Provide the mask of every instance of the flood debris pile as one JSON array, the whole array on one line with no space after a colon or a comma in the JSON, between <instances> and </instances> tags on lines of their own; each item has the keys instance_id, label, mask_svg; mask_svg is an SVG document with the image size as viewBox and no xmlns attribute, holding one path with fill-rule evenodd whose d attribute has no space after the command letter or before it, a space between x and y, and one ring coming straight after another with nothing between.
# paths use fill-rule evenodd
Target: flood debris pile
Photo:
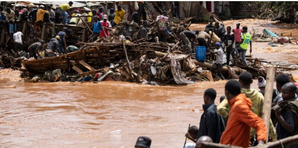
<instances>
[{"instance_id":1,"label":"flood debris pile","mask_svg":"<svg viewBox=\"0 0 298 148\"><path fill-rule=\"evenodd\" d=\"M292 37L287 37L283 36L282 32L280 35L280 36L276 33L274 33L267 29L263 29L263 32L259 33L261 32L256 33L254 29L253 32L253 36L252 36L254 41L259 42L269 42L269 45L273 47L276 47L278 43L279 44L283 44L292 43L294 42L292 41L297 39ZM292 36L292 34L289 35Z\"/></svg>"},{"instance_id":2,"label":"flood debris pile","mask_svg":"<svg viewBox=\"0 0 298 148\"><path fill-rule=\"evenodd\" d=\"M82 47L81 50L57 57L46 58L44 59L23 61L23 65L22 69L24 77L35 78L31 81L37 81L44 80L53 82L56 81L92 81L97 82L106 80L123 81L133 82L156 85L171 85L175 84L182 85L191 84L197 81L213 81L220 80L216 73L216 66L213 64L214 60L207 59L206 62L200 62L195 59L191 53L187 54L181 50L180 42L175 43L135 42L129 42L123 41L119 43L81 43ZM222 72L226 78L237 78L240 73L244 71L249 71L254 77L262 76L266 76L266 69L267 65L272 64L279 65L279 63L270 63L266 61L249 57L247 59L249 66L242 66L239 60L237 66L224 66ZM297 69L297 67L290 67L289 65L279 66L277 74L284 73L289 70Z\"/></svg>"}]
</instances>

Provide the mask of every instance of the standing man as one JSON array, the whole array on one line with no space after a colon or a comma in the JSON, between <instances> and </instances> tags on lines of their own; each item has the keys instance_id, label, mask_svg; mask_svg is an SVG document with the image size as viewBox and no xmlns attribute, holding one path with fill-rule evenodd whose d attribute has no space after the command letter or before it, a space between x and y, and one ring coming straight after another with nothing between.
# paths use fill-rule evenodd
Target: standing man
<instances>
[{"instance_id":1,"label":"standing man","mask_svg":"<svg viewBox=\"0 0 298 148\"><path fill-rule=\"evenodd\" d=\"M214 31L215 30L215 26L213 25L214 19L212 15L209 20L209 24L206 25L205 30L205 31L209 33L209 31Z\"/></svg>"},{"instance_id":2,"label":"standing man","mask_svg":"<svg viewBox=\"0 0 298 148\"><path fill-rule=\"evenodd\" d=\"M225 79L221 72L222 68L223 60L224 53L222 47L221 48L221 44L222 43L218 42L214 44L216 45L215 46L216 50L215 48L214 52L216 56L216 60L215 64L217 68L217 72L219 77L223 80L225 80Z\"/></svg>"},{"instance_id":3,"label":"standing man","mask_svg":"<svg viewBox=\"0 0 298 148\"><path fill-rule=\"evenodd\" d=\"M156 20L158 29L158 36L160 41L167 42L168 35L167 31L168 25L168 21L167 12L165 11L163 11L162 15L157 16Z\"/></svg>"},{"instance_id":4,"label":"standing man","mask_svg":"<svg viewBox=\"0 0 298 148\"><path fill-rule=\"evenodd\" d=\"M215 28L214 32L221 40L222 42L223 40L224 36L226 32L224 26L221 24L218 23L220 22L216 22L215 24Z\"/></svg>"},{"instance_id":5,"label":"standing man","mask_svg":"<svg viewBox=\"0 0 298 148\"><path fill-rule=\"evenodd\" d=\"M253 83L253 79L252 75L248 72L244 72L239 75L239 81L241 88L241 93L245 94L247 98L249 98L250 99L252 104L251 108L250 108L252 112L256 114L261 118L262 116L263 107L264 101L264 97L261 93L254 89L251 89L251 84ZM231 109L228 99L225 98L218 106L217 109L218 109L218 113L224 117L228 117L230 113L230 109ZM270 119L269 134L269 135L272 140L272 141L276 141L277 136L276 135L276 130L275 130L271 120ZM255 133L255 129L251 129L250 133L250 137L253 142L252 141L253 146L255 141L256 142L254 138L256 131Z\"/></svg>"},{"instance_id":6,"label":"standing man","mask_svg":"<svg viewBox=\"0 0 298 148\"><path fill-rule=\"evenodd\" d=\"M241 57L243 61L243 63L246 67L247 65L246 59L245 55L247 51L249 43L250 45L250 55L252 51L252 47L251 36L248 32L248 29L245 25L242 29L242 33L243 33L241 37L241 41L240 46L239 53L241 53Z\"/></svg>"},{"instance_id":7,"label":"standing man","mask_svg":"<svg viewBox=\"0 0 298 148\"><path fill-rule=\"evenodd\" d=\"M238 146L245 147L249 147L250 145L250 137L248 133L249 133L251 127L255 128L257 131L257 136L259 143L260 144L264 144L266 142L267 138L267 130L264 121L254 113L250 110L250 109L252 105L251 100L247 98L245 94L241 94L241 86L239 82L233 79L227 82L225 86L225 94L227 98L228 102L231 107L231 110L230 110L228 122L225 130L222 135L220 142L222 144Z\"/></svg>"},{"instance_id":8,"label":"standing man","mask_svg":"<svg viewBox=\"0 0 298 148\"><path fill-rule=\"evenodd\" d=\"M113 21L115 17L115 12L114 8L111 8L110 11L110 15L109 13L108 19L110 22L112 26L114 26L113 23Z\"/></svg>"},{"instance_id":9,"label":"standing man","mask_svg":"<svg viewBox=\"0 0 298 148\"><path fill-rule=\"evenodd\" d=\"M98 13L97 11L98 18L99 16L99 21L103 20L104 11L103 7L100 7Z\"/></svg>"},{"instance_id":10,"label":"standing man","mask_svg":"<svg viewBox=\"0 0 298 148\"><path fill-rule=\"evenodd\" d=\"M103 37L104 38L109 36L109 29L111 26L110 22L107 20L108 18L106 14L103 16L103 20L100 22L102 27L102 31L100 33L100 37Z\"/></svg>"},{"instance_id":11,"label":"standing man","mask_svg":"<svg viewBox=\"0 0 298 148\"><path fill-rule=\"evenodd\" d=\"M37 13L37 9L38 10L36 6L33 6L33 10L29 13L29 17L28 15L29 21L30 21L34 23L36 22Z\"/></svg>"},{"instance_id":12,"label":"standing man","mask_svg":"<svg viewBox=\"0 0 298 148\"><path fill-rule=\"evenodd\" d=\"M5 11L6 11L5 16L6 14L6 21L8 24L8 26L9 34L12 35L16 29L16 27L14 23L15 21L15 12L9 8L6 8Z\"/></svg>"},{"instance_id":13,"label":"standing man","mask_svg":"<svg viewBox=\"0 0 298 148\"><path fill-rule=\"evenodd\" d=\"M96 17L94 17L93 27L93 31L92 40L95 41L98 37L100 34L100 32L102 28L101 22L100 24L99 19L97 15Z\"/></svg>"},{"instance_id":14,"label":"standing man","mask_svg":"<svg viewBox=\"0 0 298 148\"><path fill-rule=\"evenodd\" d=\"M277 119L277 124L276 129L278 137L278 141L279 140L295 135L297 135L298 131L297 125L297 116L298 118L297 111L298 103L297 99L295 95L296 95L297 88L295 84L290 82L283 85L282 90L282 95L283 101L280 102L275 106L273 108L274 111Z\"/></svg>"},{"instance_id":15,"label":"standing man","mask_svg":"<svg viewBox=\"0 0 298 148\"><path fill-rule=\"evenodd\" d=\"M240 28L240 24L239 21L236 25L236 28L233 29L234 36L236 45L238 45L239 46L241 42L241 37L242 29Z\"/></svg>"},{"instance_id":16,"label":"standing man","mask_svg":"<svg viewBox=\"0 0 298 148\"><path fill-rule=\"evenodd\" d=\"M41 5L41 6L38 10L37 12L36 23L40 23L44 22L44 17L46 13L49 14L49 13L43 5Z\"/></svg>"},{"instance_id":17,"label":"standing man","mask_svg":"<svg viewBox=\"0 0 298 148\"><path fill-rule=\"evenodd\" d=\"M226 56L227 60L227 63L225 64L229 65L230 59L231 51L233 51L234 38L234 34L232 33L231 32L231 28L229 25L227 28L227 32L224 36L224 42L226 50L227 56L226 54L227 58ZM235 61L237 59L234 59L234 60ZM232 57L235 58L236 58L237 57Z\"/></svg>"},{"instance_id":18,"label":"standing man","mask_svg":"<svg viewBox=\"0 0 298 148\"><path fill-rule=\"evenodd\" d=\"M143 1L139 1L138 4L139 10L138 8L139 20L140 22L143 18L143 20L147 20L146 16L145 7L145 2Z\"/></svg>"},{"instance_id":19,"label":"standing man","mask_svg":"<svg viewBox=\"0 0 298 148\"><path fill-rule=\"evenodd\" d=\"M115 24L116 25L117 25L122 21L124 16L126 12L122 9L121 5L118 5L116 12L115 17L113 21Z\"/></svg>"},{"instance_id":20,"label":"standing man","mask_svg":"<svg viewBox=\"0 0 298 148\"><path fill-rule=\"evenodd\" d=\"M224 121L222 117L218 115L217 111L217 107L214 103L217 94L215 90L212 88L208 88L210 89L205 90L204 95L204 103L203 108L204 112L201 117L199 130L196 139L198 139L202 136L209 136L215 143L219 143L220 142L220 138L225 127Z\"/></svg>"},{"instance_id":21,"label":"standing man","mask_svg":"<svg viewBox=\"0 0 298 148\"><path fill-rule=\"evenodd\" d=\"M59 44L59 52L65 54L65 50L63 49L66 49L66 39L65 39L68 32L69 34L69 31L67 27L63 27L63 31L59 31L57 35L60 37Z\"/></svg>"},{"instance_id":22,"label":"standing man","mask_svg":"<svg viewBox=\"0 0 298 148\"><path fill-rule=\"evenodd\" d=\"M19 51L22 50L23 50L23 44L22 39L23 33L21 31L17 31L17 32L13 34L14 44L14 49L15 55L19 55Z\"/></svg>"},{"instance_id":23,"label":"standing man","mask_svg":"<svg viewBox=\"0 0 298 148\"><path fill-rule=\"evenodd\" d=\"M2 11L1 10L0 20L1 22L5 22L6 20L6 16L4 12Z\"/></svg>"}]
</instances>

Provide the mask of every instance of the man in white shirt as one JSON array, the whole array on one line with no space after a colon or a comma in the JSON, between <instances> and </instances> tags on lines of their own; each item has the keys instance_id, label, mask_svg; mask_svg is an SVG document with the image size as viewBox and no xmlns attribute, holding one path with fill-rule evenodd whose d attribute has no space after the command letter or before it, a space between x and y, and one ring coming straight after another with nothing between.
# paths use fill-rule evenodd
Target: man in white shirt
<instances>
[{"instance_id":1,"label":"man in white shirt","mask_svg":"<svg viewBox=\"0 0 298 148\"><path fill-rule=\"evenodd\" d=\"M14 44L14 50L15 54L17 54L18 55L20 50L23 50L23 44L22 39L23 33L19 31L17 31L17 32L13 34Z\"/></svg>"},{"instance_id":2,"label":"man in white shirt","mask_svg":"<svg viewBox=\"0 0 298 148\"><path fill-rule=\"evenodd\" d=\"M223 62L223 58L224 54L223 50L221 46L221 43L220 42L216 42L215 44L216 50L215 48L214 52L216 56L216 60L215 64L217 67L217 72L219 77L223 80L225 80L225 79L221 72Z\"/></svg>"}]
</instances>

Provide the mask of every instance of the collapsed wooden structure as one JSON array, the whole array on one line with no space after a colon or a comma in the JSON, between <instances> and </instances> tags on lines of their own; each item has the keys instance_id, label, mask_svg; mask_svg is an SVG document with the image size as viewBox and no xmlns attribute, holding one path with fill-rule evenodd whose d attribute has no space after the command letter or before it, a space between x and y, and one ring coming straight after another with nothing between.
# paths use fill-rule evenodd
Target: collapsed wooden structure
<instances>
[{"instance_id":1,"label":"collapsed wooden structure","mask_svg":"<svg viewBox=\"0 0 298 148\"><path fill-rule=\"evenodd\" d=\"M99 72L104 74L113 69L109 65L118 65L116 71L120 73L120 77L115 78L111 72L110 76L114 78L114 80L127 81L131 81L141 83L147 83L150 81L155 81L159 83L159 85L174 84L190 84L196 81L209 81L218 80L216 73L216 66L212 64L212 60L207 59L206 62L199 62L193 58L193 54L186 54L180 51L178 46L179 42L175 44L158 43L152 42L127 43L123 42L117 43L85 43L81 42L82 47L77 51L56 57L45 58L36 60L32 59L27 60L23 60L22 65L23 65L22 70L26 73L33 75L41 75L48 71L60 69L67 75L74 75L85 76L92 75ZM240 73L244 71L249 71L255 77L262 76L266 77L266 67L262 65L264 61L247 56L250 66L243 66L239 64L233 67L227 66L223 67L222 72L226 78L237 78ZM277 74L289 69L280 67Z\"/></svg>"}]
</instances>

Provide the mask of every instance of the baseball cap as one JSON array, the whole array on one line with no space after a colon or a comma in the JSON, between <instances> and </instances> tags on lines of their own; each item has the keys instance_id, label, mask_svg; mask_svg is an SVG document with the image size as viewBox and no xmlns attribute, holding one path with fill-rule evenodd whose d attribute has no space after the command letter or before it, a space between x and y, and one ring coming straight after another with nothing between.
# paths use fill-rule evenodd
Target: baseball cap
<instances>
[{"instance_id":1,"label":"baseball cap","mask_svg":"<svg viewBox=\"0 0 298 148\"><path fill-rule=\"evenodd\" d=\"M258 78L258 87L261 88L266 86L266 81L264 77L260 76Z\"/></svg>"},{"instance_id":2,"label":"baseball cap","mask_svg":"<svg viewBox=\"0 0 298 148\"><path fill-rule=\"evenodd\" d=\"M103 16L103 19L107 19L107 15L105 13Z\"/></svg>"},{"instance_id":3,"label":"baseball cap","mask_svg":"<svg viewBox=\"0 0 298 148\"><path fill-rule=\"evenodd\" d=\"M215 45L221 46L221 43L220 42L216 42Z\"/></svg>"},{"instance_id":4,"label":"baseball cap","mask_svg":"<svg viewBox=\"0 0 298 148\"><path fill-rule=\"evenodd\" d=\"M240 22L237 22L236 25L240 25Z\"/></svg>"},{"instance_id":5,"label":"baseball cap","mask_svg":"<svg viewBox=\"0 0 298 148\"><path fill-rule=\"evenodd\" d=\"M144 136L140 136L140 138L139 136L136 142L135 147L139 146L143 148L150 148L151 144L151 139L148 137Z\"/></svg>"}]
</instances>

